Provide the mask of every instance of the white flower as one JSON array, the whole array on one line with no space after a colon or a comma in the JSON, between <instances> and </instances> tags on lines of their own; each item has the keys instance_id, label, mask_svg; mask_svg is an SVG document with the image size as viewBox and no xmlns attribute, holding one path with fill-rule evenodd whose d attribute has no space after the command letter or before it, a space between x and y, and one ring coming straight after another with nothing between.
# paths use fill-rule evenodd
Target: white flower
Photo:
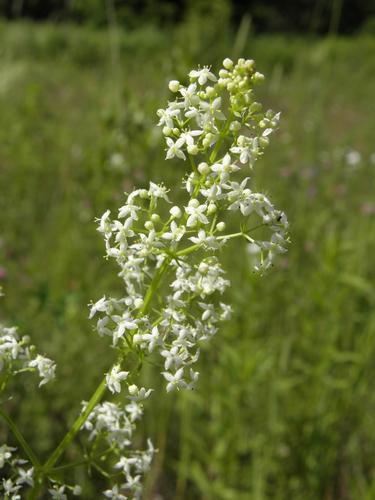
<instances>
[{"instance_id":1,"label":"white flower","mask_svg":"<svg viewBox=\"0 0 375 500\"><path fill-rule=\"evenodd\" d=\"M33 368L37 368L40 376L42 380L39 384L40 387L45 384L54 379L56 366L54 362L50 359L38 354L35 359L34 359L29 362L29 367Z\"/></svg>"},{"instance_id":2,"label":"white flower","mask_svg":"<svg viewBox=\"0 0 375 500\"><path fill-rule=\"evenodd\" d=\"M13 450L14 451L16 451L16 448L10 447L4 444L5 445L0 446L0 468L3 468L6 461L7 461L11 458Z\"/></svg>"},{"instance_id":3,"label":"white flower","mask_svg":"<svg viewBox=\"0 0 375 500\"><path fill-rule=\"evenodd\" d=\"M148 398L153 391L153 389L149 389L147 390L143 387L139 388L134 384L130 386L129 386L128 390L130 395L126 397L133 401L140 401L145 399Z\"/></svg>"},{"instance_id":4,"label":"white flower","mask_svg":"<svg viewBox=\"0 0 375 500\"><path fill-rule=\"evenodd\" d=\"M33 478L34 468L32 467L26 471L24 469L20 468L17 469L18 476L16 480L16 484L27 484L31 486L33 486L34 483Z\"/></svg>"},{"instance_id":5,"label":"white flower","mask_svg":"<svg viewBox=\"0 0 375 500\"><path fill-rule=\"evenodd\" d=\"M115 365L112 369L110 373L106 375L106 384L108 389L113 393L120 393L121 391L121 381L125 380L128 376L129 372L124 371L120 371L120 365Z\"/></svg>"},{"instance_id":6,"label":"white flower","mask_svg":"<svg viewBox=\"0 0 375 500\"><path fill-rule=\"evenodd\" d=\"M240 167L239 167L231 162L231 158L229 154L226 154L222 160L222 161L211 166L211 170L216 173L219 177L221 182L225 182L228 178L231 173L240 170Z\"/></svg>"},{"instance_id":7,"label":"white flower","mask_svg":"<svg viewBox=\"0 0 375 500\"><path fill-rule=\"evenodd\" d=\"M137 329L138 320L132 317L129 311L124 311L123 316L112 316L112 319L118 324L113 334L113 342L116 346L118 339L123 337L127 329L128 330L133 330Z\"/></svg>"},{"instance_id":8,"label":"white flower","mask_svg":"<svg viewBox=\"0 0 375 500\"><path fill-rule=\"evenodd\" d=\"M73 495L78 496L82 494L82 489L80 485L75 485L73 488L72 493Z\"/></svg>"},{"instance_id":9,"label":"white flower","mask_svg":"<svg viewBox=\"0 0 375 500\"><path fill-rule=\"evenodd\" d=\"M181 148L184 144L184 139L177 139L175 142L169 137L166 138L166 142L167 144L169 149L167 150L166 159L171 159L175 157L175 156L184 160L186 160L186 157Z\"/></svg>"},{"instance_id":10,"label":"white flower","mask_svg":"<svg viewBox=\"0 0 375 500\"><path fill-rule=\"evenodd\" d=\"M198 80L199 85L204 85L207 81L208 80L212 80L210 81L216 82L217 80L216 76L212 73L211 73L209 68L207 67L203 67L202 69L190 71L189 76L190 77Z\"/></svg>"},{"instance_id":11,"label":"white flower","mask_svg":"<svg viewBox=\"0 0 375 500\"><path fill-rule=\"evenodd\" d=\"M102 233L106 236L107 236L111 234L111 222L109 218L110 214L110 210L107 210L98 221L99 221L98 231Z\"/></svg>"},{"instance_id":12,"label":"white flower","mask_svg":"<svg viewBox=\"0 0 375 500\"><path fill-rule=\"evenodd\" d=\"M162 372L163 376L164 376L168 383L166 387L167 392L170 392L176 389L185 388L187 385L183 378L184 371L183 367L180 367L173 375L169 372Z\"/></svg>"},{"instance_id":13,"label":"white flower","mask_svg":"<svg viewBox=\"0 0 375 500\"><path fill-rule=\"evenodd\" d=\"M134 343L138 344L139 343L144 343L147 347L149 352L152 352L156 346L161 344L161 337L157 326L154 326L151 333L139 334L135 334L133 338Z\"/></svg>"},{"instance_id":14,"label":"white flower","mask_svg":"<svg viewBox=\"0 0 375 500\"><path fill-rule=\"evenodd\" d=\"M354 150L350 150L346 153L345 158L345 160L348 166L356 166L360 163L362 158L360 153L358 151Z\"/></svg>"},{"instance_id":15,"label":"white flower","mask_svg":"<svg viewBox=\"0 0 375 500\"><path fill-rule=\"evenodd\" d=\"M167 195L168 190L167 189L164 185L151 182L150 181L150 185L148 193L151 197L159 198L163 199L169 203L170 203L170 201Z\"/></svg>"},{"instance_id":16,"label":"white flower","mask_svg":"<svg viewBox=\"0 0 375 500\"><path fill-rule=\"evenodd\" d=\"M178 226L174 219L171 223L170 228L170 232L167 232L163 233L162 238L170 241L177 242L181 240L185 233L185 227L183 226Z\"/></svg>"},{"instance_id":17,"label":"white flower","mask_svg":"<svg viewBox=\"0 0 375 500\"><path fill-rule=\"evenodd\" d=\"M63 485L58 488L57 490L57 486L54 486L54 488L48 490L54 500L67 500L68 497L67 496L64 492L65 492L65 486Z\"/></svg>"},{"instance_id":18,"label":"white flower","mask_svg":"<svg viewBox=\"0 0 375 500\"><path fill-rule=\"evenodd\" d=\"M214 236L206 235L206 232L202 229L198 231L198 235L194 237L190 237L189 240L198 245L204 245L206 248L211 249L218 249L223 243L224 242L219 242Z\"/></svg>"},{"instance_id":19,"label":"white flower","mask_svg":"<svg viewBox=\"0 0 375 500\"><path fill-rule=\"evenodd\" d=\"M7 499L7 496L12 494L12 499L17 500L21 498L19 495L16 495L17 491L21 488L19 485L15 485L12 481L11 479L3 479L3 486L4 492Z\"/></svg>"},{"instance_id":20,"label":"white flower","mask_svg":"<svg viewBox=\"0 0 375 500\"><path fill-rule=\"evenodd\" d=\"M181 110L177 109L172 109L169 108L165 109L158 109L157 114L160 118L158 125L159 126L165 125L166 126L170 128L174 128L174 124L173 119L179 115Z\"/></svg>"},{"instance_id":21,"label":"white flower","mask_svg":"<svg viewBox=\"0 0 375 500\"><path fill-rule=\"evenodd\" d=\"M116 484L111 490L107 490L103 492L104 496L113 500L126 500L129 498L128 497L123 495L120 493L118 485Z\"/></svg>"},{"instance_id":22,"label":"white flower","mask_svg":"<svg viewBox=\"0 0 375 500\"><path fill-rule=\"evenodd\" d=\"M186 109L190 107L194 107L194 105L199 103L200 101L199 97L196 94L197 88L196 84L190 84L187 88L183 87L179 89L179 91L184 99L183 105Z\"/></svg>"},{"instance_id":23,"label":"white flower","mask_svg":"<svg viewBox=\"0 0 375 500\"><path fill-rule=\"evenodd\" d=\"M208 205L204 204L200 205L197 199L191 199L187 207L185 207L185 211L189 216L186 223L187 227L192 227L196 226L199 222L204 224L208 224L210 222L205 214Z\"/></svg>"},{"instance_id":24,"label":"white flower","mask_svg":"<svg viewBox=\"0 0 375 500\"><path fill-rule=\"evenodd\" d=\"M93 318L97 312L108 312L108 305L109 301L107 300L105 296L104 296L91 306L90 310L89 319Z\"/></svg>"},{"instance_id":25,"label":"white flower","mask_svg":"<svg viewBox=\"0 0 375 500\"><path fill-rule=\"evenodd\" d=\"M183 363L186 358L186 352L182 352L179 347L180 346L174 346L169 350L165 349L161 351L161 355L165 358L165 362L164 366L166 370L169 370L173 365L176 367L180 367Z\"/></svg>"},{"instance_id":26,"label":"white flower","mask_svg":"<svg viewBox=\"0 0 375 500\"><path fill-rule=\"evenodd\" d=\"M142 406L135 401L131 401L131 403L130 403L125 406L125 410L126 410L130 417L130 420L133 422L140 419L143 414Z\"/></svg>"},{"instance_id":27,"label":"white flower","mask_svg":"<svg viewBox=\"0 0 375 500\"><path fill-rule=\"evenodd\" d=\"M201 130L193 130L189 131L183 132L180 134L179 140L181 140L184 142L181 144L185 144L188 146L193 146L194 144L194 137L196 137L202 134L204 132Z\"/></svg>"}]
</instances>

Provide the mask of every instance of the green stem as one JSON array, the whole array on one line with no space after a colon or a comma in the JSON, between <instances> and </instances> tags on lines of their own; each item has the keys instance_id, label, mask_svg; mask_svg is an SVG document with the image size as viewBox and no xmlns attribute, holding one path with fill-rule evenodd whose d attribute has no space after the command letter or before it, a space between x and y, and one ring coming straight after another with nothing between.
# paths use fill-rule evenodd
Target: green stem
<instances>
[{"instance_id":1,"label":"green stem","mask_svg":"<svg viewBox=\"0 0 375 500\"><path fill-rule=\"evenodd\" d=\"M7 423L13 434L19 443L32 464L35 468L39 468L40 464L36 456L33 451L28 444L22 434L13 420L4 411L0 409L0 415Z\"/></svg>"},{"instance_id":2,"label":"green stem","mask_svg":"<svg viewBox=\"0 0 375 500\"><path fill-rule=\"evenodd\" d=\"M143 306L139 313L138 318L145 314L153 297L154 294L159 286L162 277L167 269L170 262L170 258L168 256L164 261L155 275L149 287L145 297Z\"/></svg>"},{"instance_id":3,"label":"green stem","mask_svg":"<svg viewBox=\"0 0 375 500\"><path fill-rule=\"evenodd\" d=\"M70 429L42 467L41 472L40 481L37 482L30 494L30 500L37 498L38 493L42 485L44 479L48 474L59 459L66 449L74 439L76 435L82 427L93 410L102 398L106 390L106 378L104 377L90 399L84 411L75 421ZM171 258L167 258L156 273L149 287L145 297L144 304L138 315L140 317L145 314L154 295L159 286L162 277L167 269Z\"/></svg>"},{"instance_id":4,"label":"green stem","mask_svg":"<svg viewBox=\"0 0 375 500\"><path fill-rule=\"evenodd\" d=\"M193 252L198 249L201 245L199 244L195 244L190 246L183 249L176 253L176 256L179 257L187 255ZM229 239L235 238L237 237L244 236L244 232L237 232L239 233L228 234L230 235L225 235L217 237L218 240Z\"/></svg>"},{"instance_id":5,"label":"green stem","mask_svg":"<svg viewBox=\"0 0 375 500\"><path fill-rule=\"evenodd\" d=\"M106 390L106 378L104 377L94 393L90 399L84 411L79 416L75 421L72 426L68 432L46 462L43 467L46 474L54 465L71 442L72 442L76 435L84 424L94 408L99 402L103 396Z\"/></svg>"}]
</instances>

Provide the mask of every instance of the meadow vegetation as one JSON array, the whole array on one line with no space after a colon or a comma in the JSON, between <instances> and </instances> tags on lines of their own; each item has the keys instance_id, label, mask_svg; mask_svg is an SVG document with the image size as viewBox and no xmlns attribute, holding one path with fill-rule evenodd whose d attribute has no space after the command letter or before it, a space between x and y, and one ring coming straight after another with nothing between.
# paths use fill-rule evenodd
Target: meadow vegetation
<instances>
[{"instance_id":1,"label":"meadow vegetation","mask_svg":"<svg viewBox=\"0 0 375 500\"><path fill-rule=\"evenodd\" d=\"M375 169L374 114L375 42L374 37L314 39L266 35L255 37L244 28L234 35L226 28L220 37L197 19L164 32L148 26L129 33L61 25L0 24L0 277L5 295L1 300L1 319L29 334L39 350L58 362L57 382L39 391L29 378L13 386L13 398L3 403L41 457L46 456L73 421L81 401L87 398L115 358L111 348L92 331L94 325L88 321L88 302L122 291L115 266L103 259L104 247L93 220L123 201L123 192L152 180L172 185L182 177L179 161L166 163L155 111L167 100L167 81L177 78L182 81L191 67L207 64L216 69L224 57L251 57L268 79L260 91L265 105L282 112L280 128L253 175L260 191L266 189L277 206L288 214L292 244L280 265L263 278L246 271L244 251L235 243L222 255L231 284L228 300L234 307L233 319L224 325L199 360L200 381L197 392L165 394L158 367L145 366L144 378L157 389L147 404L139 441L149 434L159 450L146 486L146 498L235 500L291 499L371 499L375 497L374 359L375 349L375 268L372 260L375 250ZM94 472L86 498L94 498L102 483ZM0 426L1 441L12 441ZM74 444L68 451L74 457Z\"/></svg>"}]
</instances>

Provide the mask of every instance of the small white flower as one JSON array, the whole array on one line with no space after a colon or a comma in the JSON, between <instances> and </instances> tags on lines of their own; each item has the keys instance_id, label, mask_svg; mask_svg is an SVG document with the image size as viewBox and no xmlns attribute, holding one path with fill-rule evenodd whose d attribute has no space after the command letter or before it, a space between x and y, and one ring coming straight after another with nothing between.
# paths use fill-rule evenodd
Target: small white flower
<instances>
[{"instance_id":1,"label":"small white flower","mask_svg":"<svg viewBox=\"0 0 375 500\"><path fill-rule=\"evenodd\" d=\"M55 378L55 372L56 366L54 362L50 359L38 354L35 359L34 359L29 362L29 367L33 368L37 368L40 376L42 380L39 384L39 387L47 383Z\"/></svg>"},{"instance_id":2,"label":"small white flower","mask_svg":"<svg viewBox=\"0 0 375 500\"><path fill-rule=\"evenodd\" d=\"M216 76L212 73L208 67L203 67L202 69L190 71L189 76L192 78L197 79L199 84L202 85L206 84L207 80L212 80L210 81L216 82L217 80Z\"/></svg>"},{"instance_id":3,"label":"small white flower","mask_svg":"<svg viewBox=\"0 0 375 500\"><path fill-rule=\"evenodd\" d=\"M190 84L187 88L183 87L179 89L180 94L181 94L184 99L183 105L186 109L190 107L194 107L195 105L200 103L200 99L199 98L196 94L197 88L196 84Z\"/></svg>"},{"instance_id":4,"label":"small white flower","mask_svg":"<svg viewBox=\"0 0 375 500\"><path fill-rule=\"evenodd\" d=\"M98 231L102 233L107 236L111 234L111 222L109 218L111 213L110 210L107 210L98 221L99 221Z\"/></svg>"},{"instance_id":5,"label":"small white flower","mask_svg":"<svg viewBox=\"0 0 375 500\"><path fill-rule=\"evenodd\" d=\"M4 444L5 445L0 446L0 468L4 467L5 462L9 460L11 458L13 450L14 451L16 451L16 448L10 447Z\"/></svg>"},{"instance_id":6,"label":"small white flower","mask_svg":"<svg viewBox=\"0 0 375 500\"><path fill-rule=\"evenodd\" d=\"M24 469L20 468L17 470L18 474L18 476L16 480L16 484L27 484L32 487L34 483L33 478L34 468L32 467L26 471Z\"/></svg>"},{"instance_id":7,"label":"small white flower","mask_svg":"<svg viewBox=\"0 0 375 500\"><path fill-rule=\"evenodd\" d=\"M195 199L189 201L188 207L185 207L185 211L189 216L186 223L187 227L195 227L198 223L207 224L210 222L205 214L208 205L204 204L200 205L196 203L198 201Z\"/></svg>"},{"instance_id":8,"label":"small white flower","mask_svg":"<svg viewBox=\"0 0 375 500\"><path fill-rule=\"evenodd\" d=\"M19 485L15 485L11 479L4 479L2 480L4 492L7 499L7 496L12 494L12 499L13 499L17 500L21 498L18 494L17 496L17 491L21 488Z\"/></svg>"},{"instance_id":9,"label":"small white flower","mask_svg":"<svg viewBox=\"0 0 375 500\"><path fill-rule=\"evenodd\" d=\"M67 496L64 492L65 492L65 486L63 485L58 488L57 486L54 486L54 488L48 490L54 500L67 500L68 497Z\"/></svg>"},{"instance_id":10,"label":"small white flower","mask_svg":"<svg viewBox=\"0 0 375 500\"><path fill-rule=\"evenodd\" d=\"M106 384L108 389L113 393L120 393L121 391L121 382L127 378L129 374L129 372L124 371L120 371L120 365L115 365L112 369L110 373L106 375Z\"/></svg>"},{"instance_id":11,"label":"small white flower","mask_svg":"<svg viewBox=\"0 0 375 500\"><path fill-rule=\"evenodd\" d=\"M214 236L206 234L206 232L202 229L198 231L198 235L194 237L194 236L189 238L189 240L198 245L202 245L209 249L218 249L223 243L224 242L219 242Z\"/></svg>"},{"instance_id":12,"label":"small white flower","mask_svg":"<svg viewBox=\"0 0 375 500\"><path fill-rule=\"evenodd\" d=\"M176 389L185 388L187 385L183 378L184 371L183 367L181 367L173 374L169 372L162 372L163 376L164 376L168 383L166 387L167 392L170 392Z\"/></svg>"},{"instance_id":13,"label":"small white flower","mask_svg":"<svg viewBox=\"0 0 375 500\"><path fill-rule=\"evenodd\" d=\"M73 488L72 493L73 495L78 496L82 494L82 489L80 485L75 485Z\"/></svg>"},{"instance_id":14,"label":"small white flower","mask_svg":"<svg viewBox=\"0 0 375 500\"><path fill-rule=\"evenodd\" d=\"M119 488L117 484L110 490L107 490L103 492L104 496L113 500L126 500L129 498L128 497L121 494Z\"/></svg>"},{"instance_id":15,"label":"small white flower","mask_svg":"<svg viewBox=\"0 0 375 500\"><path fill-rule=\"evenodd\" d=\"M128 390L130 395L126 397L133 401L140 401L148 398L153 391L153 389L149 389L147 390L143 387L139 388L134 384L130 386L129 386Z\"/></svg>"},{"instance_id":16,"label":"small white flower","mask_svg":"<svg viewBox=\"0 0 375 500\"><path fill-rule=\"evenodd\" d=\"M148 193L151 197L159 198L163 199L169 203L170 203L170 201L167 195L168 190L164 185L151 182L150 181L150 185Z\"/></svg>"},{"instance_id":17,"label":"small white flower","mask_svg":"<svg viewBox=\"0 0 375 500\"><path fill-rule=\"evenodd\" d=\"M171 129L174 128L174 118L175 118L180 114L180 110L178 109L172 109L169 108L165 109L160 109L157 111L157 115L158 115L160 119L158 125L159 126L165 125L166 126Z\"/></svg>"},{"instance_id":18,"label":"small white flower","mask_svg":"<svg viewBox=\"0 0 375 500\"><path fill-rule=\"evenodd\" d=\"M165 232L162 236L162 238L170 241L177 242L181 240L185 233L185 227L183 226L178 226L174 219L171 223L170 228L170 232Z\"/></svg>"},{"instance_id":19,"label":"small white flower","mask_svg":"<svg viewBox=\"0 0 375 500\"><path fill-rule=\"evenodd\" d=\"M167 150L166 159L171 159L175 157L175 156L181 159L186 160L186 157L181 148L184 144L184 139L177 139L175 142L169 137L166 138L166 142L167 144L169 149Z\"/></svg>"}]
</instances>

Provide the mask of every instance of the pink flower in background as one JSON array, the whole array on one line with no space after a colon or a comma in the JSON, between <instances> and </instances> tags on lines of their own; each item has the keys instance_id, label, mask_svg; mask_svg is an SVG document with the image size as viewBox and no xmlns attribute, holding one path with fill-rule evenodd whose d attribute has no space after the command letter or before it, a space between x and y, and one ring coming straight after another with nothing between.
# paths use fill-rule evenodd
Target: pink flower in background
<instances>
[{"instance_id":1,"label":"pink flower in background","mask_svg":"<svg viewBox=\"0 0 375 500\"><path fill-rule=\"evenodd\" d=\"M5 268L0 266L0 280L4 280L7 276L7 272Z\"/></svg>"},{"instance_id":2,"label":"pink flower in background","mask_svg":"<svg viewBox=\"0 0 375 500\"><path fill-rule=\"evenodd\" d=\"M369 202L365 202L360 205L360 212L364 215L374 215L375 213L375 203Z\"/></svg>"}]
</instances>

